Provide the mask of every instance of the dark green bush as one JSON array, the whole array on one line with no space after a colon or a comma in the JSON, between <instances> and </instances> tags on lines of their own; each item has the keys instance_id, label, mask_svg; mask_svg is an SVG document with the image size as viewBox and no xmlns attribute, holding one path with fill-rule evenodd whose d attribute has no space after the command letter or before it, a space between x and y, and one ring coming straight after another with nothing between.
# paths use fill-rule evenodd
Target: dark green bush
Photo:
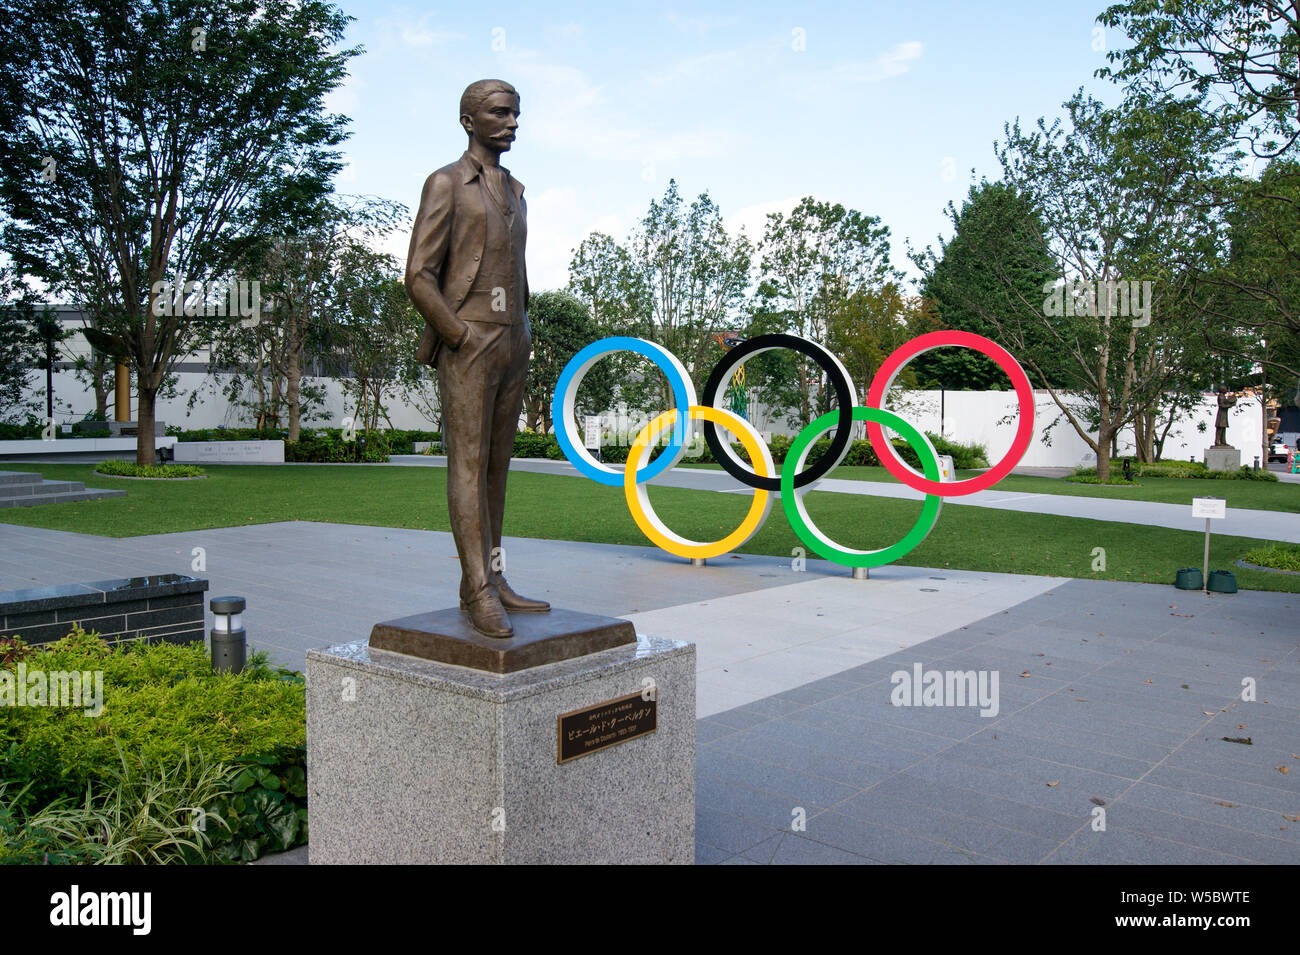
<instances>
[{"instance_id":1,"label":"dark green bush","mask_svg":"<svg viewBox=\"0 0 1300 955\"><path fill-rule=\"evenodd\" d=\"M215 859L251 859L251 853L282 849L305 840L305 703L302 677L270 666L264 653L253 653L242 674L214 674L203 644L138 643L112 646L76 627L68 637L25 655L26 671L102 671L104 707L98 716L87 717L83 707L0 706L0 750L5 756L0 784L21 792L7 808L11 812L36 812L57 800L82 800L88 787L101 789L115 781L122 754L151 765L178 766L188 752L201 754L208 761L243 765L250 771L237 777L239 787L216 805L232 831L214 836ZM3 666L13 672L16 661Z\"/></svg>"},{"instance_id":2,"label":"dark green bush","mask_svg":"<svg viewBox=\"0 0 1300 955\"><path fill-rule=\"evenodd\" d=\"M375 463L389 460L389 445L384 431L357 432L351 441L344 441L342 429L331 428L327 429L302 429L298 442L285 444L285 460L291 462L312 462L331 463L362 462Z\"/></svg>"}]
</instances>

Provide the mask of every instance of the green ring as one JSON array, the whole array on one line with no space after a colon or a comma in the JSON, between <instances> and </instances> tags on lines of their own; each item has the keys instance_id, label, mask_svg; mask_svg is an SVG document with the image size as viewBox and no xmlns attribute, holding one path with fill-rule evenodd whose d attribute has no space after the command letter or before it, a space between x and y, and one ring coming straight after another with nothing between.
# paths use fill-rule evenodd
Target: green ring
<instances>
[{"instance_id":1,"label":"green ring","mask_svg":"<svg viewBox=\"0 0 1300 955\"><path fill-rule=\"evenodd\" d=\"M888 564L907 554L922 542L937 522L942 502L940 495L926 494L921 514L909 532L898 542L880 550L866 552L844 548L824 535L811 520L804 509L802 495L794 487L795 474L802 468L806 454L815 439L838 424L841 415L838 410L822 415L801 431L792 444L783 463L781 473L781 502L788 521L801 541L824 558L848 567L873 567ZM898 416L882 409L855 406L852 410L852 421L869 421L883 425L902 436L919 455L926 479L937 482L941 478L938 456L927 438L913 426Z\"/></svg>"}]
</instances>

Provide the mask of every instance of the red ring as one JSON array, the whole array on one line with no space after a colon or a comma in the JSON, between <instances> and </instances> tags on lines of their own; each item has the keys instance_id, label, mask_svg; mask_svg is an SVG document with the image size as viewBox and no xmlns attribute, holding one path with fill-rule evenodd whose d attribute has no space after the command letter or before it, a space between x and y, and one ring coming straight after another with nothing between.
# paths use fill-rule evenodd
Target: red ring
<instances>
[{"instance_id":1,"label":"red ring","mask_svg":"<svg viewBox=\"0 0 1300 955\"><path fill-rule=\"evenodd\" d=\"M940 331L922 335L901 346L889 355L872 380L866 400L867 407L883 408L881 402L892 381L909 361L923 353L942 346L954 345L974 349L997 363L1012 381L1020 404L1018 429L1010 450L997 465L978 477L954 482L931 481L914 471L897 456L891 442L886 440L881 425L867 421L868 437L882 465L899 481L918 491L946 496L959 496L985 490L1007 475L1022 458L1032 439L1034 431L1035 400L1029 379L1015 358L998 344L982 336L963 331Z\"/></svg>"}]
</instances>

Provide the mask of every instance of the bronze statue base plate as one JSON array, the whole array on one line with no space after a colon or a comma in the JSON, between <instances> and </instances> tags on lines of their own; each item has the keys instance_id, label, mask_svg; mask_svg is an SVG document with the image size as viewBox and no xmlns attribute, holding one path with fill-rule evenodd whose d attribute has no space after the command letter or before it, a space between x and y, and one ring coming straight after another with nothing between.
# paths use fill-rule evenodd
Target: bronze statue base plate
<instances>
[{"instance_id":1,"label":"bronze statue base plate","mask_svg":"<svg viewBox=\"0 0 1300 955\"><path fill-rule=\"evenodd\" d=\"M515 633L509 638L487 637L473 628L467 615L455 607L378 623L373 627L369 642L370 648L409 655L432 661L503 674L561 661L637 642L632 622L623 619L553 608L549 613L522 613L509 615Z\"/></svg>"}]
</instances>

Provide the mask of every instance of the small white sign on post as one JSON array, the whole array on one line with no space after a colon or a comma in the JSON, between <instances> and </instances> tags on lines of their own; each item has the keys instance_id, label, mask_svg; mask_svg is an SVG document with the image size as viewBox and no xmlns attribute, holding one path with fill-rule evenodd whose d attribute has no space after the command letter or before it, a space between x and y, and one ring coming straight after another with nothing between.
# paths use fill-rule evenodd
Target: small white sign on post
<instances>
[{"instance_id":1,"label":"small white sign on post","mask_svg":"<svg viewBox=\"0 0 1300 955\"><path fill-rule=\"evenodd\" d=\"M1203 570L1203 592L1208 594L1210 532L1210 520L1215 519L1221 519L1226 517L1226 499L1213 497L1199 497L1193 499L1193 518L1206 518Z\"/></svg>"},{"instance_id":2,"label":"small white sign on post","mask_svg":"<svg viewBox=\"0 0 1300 955\"><path fill-rule=\"evenodd\" d=\"M590 416L585 416L584 439L584 445L587 450L599 451L601 447L601 420L600 416Z\"/></svg>"},{"instance_id":3,"label":"small white sign on post","mask_svg":"<svg viewBox=\"0 0 1300 955\"><path fill-rule=\"evenodd\" d=\"M939 455L938 457L941 481L951 481L955 480L955 470L952 457L948 455Z\"/></svg>"},{"instance_id":4,"label":"small white sign on post","mask_svg":"<svg viewBox=\"0 0 1300 955\"><path fill-rule=\"evenodd\" d=\"M1193 518L1221 519L1226 517L1226 499L1213 497L1199 497L1193 499Z\"/></svg>"}]
</instances>

